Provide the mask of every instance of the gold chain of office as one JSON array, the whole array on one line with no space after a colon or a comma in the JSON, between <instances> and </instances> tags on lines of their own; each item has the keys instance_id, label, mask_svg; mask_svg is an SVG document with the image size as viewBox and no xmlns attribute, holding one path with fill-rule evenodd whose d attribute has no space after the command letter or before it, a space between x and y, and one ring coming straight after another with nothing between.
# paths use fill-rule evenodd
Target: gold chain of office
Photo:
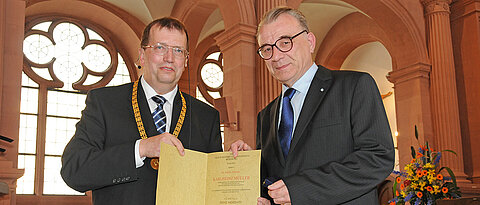
<instances>
[{"instance_id":1,"label":"gold chain of office","mask_svg":"<svg viewBox=\"0 0 480 205\"><path fill-rule=\"evenodd\" d=\"M138 80L134 82L132 93L132 106L138 130L142 139L146 139L147 137L143 123L141 117L140 111L139 109L137 96L138 84L139 80ZM181 97L182 103L182 107L178 121L174 130L173 135L178 138L179 133L181 129L185 118L186 110L186 102L184 97L181 92L179 92ZM150 163L153 169L158 170L158 158L153 158Z\"/></svg>"}]
</instances>

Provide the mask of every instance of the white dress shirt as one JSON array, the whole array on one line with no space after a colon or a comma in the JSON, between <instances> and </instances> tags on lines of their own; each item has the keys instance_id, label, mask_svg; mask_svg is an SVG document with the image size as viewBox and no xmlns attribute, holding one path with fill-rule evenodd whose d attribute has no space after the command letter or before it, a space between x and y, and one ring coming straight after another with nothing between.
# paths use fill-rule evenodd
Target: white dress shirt
<instances>
[{"instance_id":1,"label":"white dress shirt","mask_svg":"<svg viewBox=\"0 0 480 205\"><path fill-rule=\"evenodd\" d=\"M165 113L166 117L166 126L165 130L168 131L170 130L173 108L173 102L175 97L178 90L178 84L173 90L161 96L165 98L166 100L165 104L163 105L163 109ZM150 113L153 113L154 111L157 107L157 103L153 101L152 97L156 95L158 95L154 89L147 83L143 77L139 80L142 86L144 92L150 109ZM136 168L142 167L144 164L143 160L144 162L145 157L140 157L139 146L139 144L142 139L140 139L136 141L135 146L135 160Z\"/></svg>"},{"instance_id":2,"label":"white dress shirt","mask_svg":"<svg viewBox=\"0 0 480 205\"><path fill-rule=\"evenodd\" d=\"M292 133L292 138L293 140L293 136L298 119L301 111L308 91L310 87L312 81L318 69L318 65L314 64L305 72L305 74L294 83L292 87L296 90L293 97L292 96L291 102L293 110L294 117ZM282 95L280 99L284 99L283 98L285 92L289 87L283 84L282 85ZM283 106L283 100L280 100L280 108L279 113L283 113L282 112ZM277 128L279 127L280 123L280 118L278 121ZM277 115L281 118L281 114Z\"/></svg>"}]
</instances>

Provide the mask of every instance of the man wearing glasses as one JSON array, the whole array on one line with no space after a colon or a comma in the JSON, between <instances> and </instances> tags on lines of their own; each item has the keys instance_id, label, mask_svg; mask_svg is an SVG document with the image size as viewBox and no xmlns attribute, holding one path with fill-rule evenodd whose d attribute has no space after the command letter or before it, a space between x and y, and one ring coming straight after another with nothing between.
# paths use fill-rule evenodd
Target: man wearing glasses
<instances>
[{"instance_id":1,"label":"man wearing glasses","mask_svg":"<svg viewBox=\"0 0 480 205\"><path fill-rule=\"evenodd\" d=\"M188 34L183 24L176 19L167 17L151 22L144 30L139 51L139 60L145 72L137 82L114 87L101 88L90 91L87 97L85 109L82 113L82 117L77 125L75 134L65 149L62 159L61 175L67 184L74 189L81 192L92 190L93 204L123 204L127 205L136 204L155 204L158 162L161 142L176 146L180 154L184 156L184 148L205 152L222 151L218 111L202 102L186 94L179 91L177 84L184 70L187 66L188 56Z\"/></svg>"},{"instance_id":2,"label":"man wearing glasses","mask_svg":"<svg viewBox=\"0 0 480 205\"><path fill-rule=\"evenodd\" d=\"M376 186L384 180L394 168L394 149L390 129L381 98L374 80L367 73L348 71L334 71L315 65L312 59L316 41L314 34L310 32L305 18L299 11L285 7L279 7L268 12L261 21L257 31L258 53L265 63L272 76L282 83L282 93L259 113L257 120L257 149L262 149L262 178L264 185L262 196L258 200L258 204L315 204L378 204ZM235 156L238 150L248 150L249 146L240 140L231 146Z\"/></svg>"}]
</instances>

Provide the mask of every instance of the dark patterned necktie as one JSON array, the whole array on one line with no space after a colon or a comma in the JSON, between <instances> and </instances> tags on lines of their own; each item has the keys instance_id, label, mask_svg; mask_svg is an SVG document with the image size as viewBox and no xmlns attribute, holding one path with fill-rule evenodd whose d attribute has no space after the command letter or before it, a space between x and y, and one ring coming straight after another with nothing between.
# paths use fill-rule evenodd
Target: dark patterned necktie
<instances>
[{"instance_id":1,"label":"dark patterned necktie","mask_svg":"<svg viewBox=\"0 0 480 205\"><path fill-rule=\"evenodd\" d=\"M163 109L163 106L167 100L163 97L159 95L157 95L152 97L152 100L157 103L157 107L152 114L153 116L154 122L156 126L156 128L159 134L161 134L165 132L166 124L166 115Z\"/></svg>"},{"instance_id":2,"label":"dark patterned necktie","mask_svg":"<svg viewBox=\"0 0 480 205\"><path fill-rule=\"evenodd\" d=\"M291 99L295 93L296 89L290 88L285 91L284 96L282 100L283 107L282 108L281 119L278 132L280 142L283 153L285 159L287 158L290 146L292 134L294 116L293 115L293 109L291 103Z\"/></svg>"}]
</instances>

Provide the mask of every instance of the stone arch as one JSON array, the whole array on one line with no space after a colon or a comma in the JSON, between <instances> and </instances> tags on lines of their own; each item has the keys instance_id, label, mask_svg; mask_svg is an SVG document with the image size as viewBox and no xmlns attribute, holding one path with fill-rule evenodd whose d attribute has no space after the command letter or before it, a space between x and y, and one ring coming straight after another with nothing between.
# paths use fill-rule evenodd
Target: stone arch
<instances>
[{"instance_id":1,"label":"stone arch","mask_svg":"<svg viewBox=\"0 0 480 205\"><path fill-rule=\"evenodd\" d=\"M375 0L365 0L361 1L351 0L341 0L352 5L372 19L385 34L386 39L390 39L390 45L384 44L390 52L391 56L395 58L393 62L393 70L406 68L416 64L429 64L426 41L424 34L425 30L423 26L423 22L415 21L415 19L423 19L423 11L419 3L417 8L411 6L407 8L398 1L394 0L387 0L383 1ZM299 7L303 0L288 0L288 5L295 8ZM371 41L376 40L374 37Z\"/></svg>"},{"instance_id":2,"label":"stone arch","mask_svg":"<svg viewBox=\"0 0 480 205\"><path fill-rule=\"evenodd\" d=\"M378 41L384 45L389 51L393 49L385 33L377 26L373 20L364 15L359 12L355 12L348 15L339 20L330 30L325 37L319 47L315 58L315 62L332 69L339 69L347 56L356 48L361 45L374 41ZM394 61L393 56L391 61Z\"/></svg>"}]
</instances>

